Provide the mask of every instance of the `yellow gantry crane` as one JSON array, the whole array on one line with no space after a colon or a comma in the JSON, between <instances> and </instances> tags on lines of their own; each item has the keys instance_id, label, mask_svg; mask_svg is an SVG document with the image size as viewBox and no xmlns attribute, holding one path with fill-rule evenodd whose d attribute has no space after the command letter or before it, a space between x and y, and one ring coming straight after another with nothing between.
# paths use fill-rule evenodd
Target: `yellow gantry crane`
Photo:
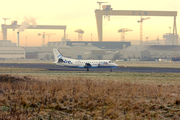
<instances>
[{"instance_id":1,"label":"yellow gantry crane","mask_svg":"<svg viewBox=\"0 0 180 120\"><path fill-rule=\"evenodd\" d=\"M150 19L150 17L144 18L143 19L141 15L141 19L138 21L136 22L140 23L140 43L142 46L143 34L143 21L149 19Z\"/></svg>"},{"instance_id":2,"label":"yellow gantry crane","mask_svg":"<svg viewBox=\"0 0 180 120\"><path fill-rule=\"evenodd\" d=\"M55 35L57 34L53 34L47 33L47 35L44 31L43 34L39 33L38 36L42 36L42 45L45 45L45 36L48 36L48 43L50 41L50 37L51 35Z\"/></svg>"},{"instance_id":3,"label":"yellow gantry crane","mask_svg":"<svg viewBox=\"0 0 180 120\"><path fill-rule=\"evenodd\" d=\"M122 28L118 30L118 33L121 33L121 41L125 41L125 32L132 31L133 31L133 30L126 28Z\"/></svg>"}]
</instances>

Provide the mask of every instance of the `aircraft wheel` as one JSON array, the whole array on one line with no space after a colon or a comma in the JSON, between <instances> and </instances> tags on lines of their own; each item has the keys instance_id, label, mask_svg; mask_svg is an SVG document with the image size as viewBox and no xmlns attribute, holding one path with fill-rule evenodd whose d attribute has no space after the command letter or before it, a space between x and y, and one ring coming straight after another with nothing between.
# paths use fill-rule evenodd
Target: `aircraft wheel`
<instances>
[{"instance_id":1,"label":"aircraft wheel","mask_svg":"<svg viewBox=\"0 0 180 120\"><path fill-rule=\"evenodd\" d=\"M87 71L89 71L89 68L87 68Z\"/></svg>"},{"instance_id":2,"label":"aircraft wheel","mask_svg":"<svg viewBox=\"0 0 180 120\"><path fill-rule=\"evenodd\" d=\"M114 70L111 68L110 71L111 72Z\"/></svg>"}]
</instances>

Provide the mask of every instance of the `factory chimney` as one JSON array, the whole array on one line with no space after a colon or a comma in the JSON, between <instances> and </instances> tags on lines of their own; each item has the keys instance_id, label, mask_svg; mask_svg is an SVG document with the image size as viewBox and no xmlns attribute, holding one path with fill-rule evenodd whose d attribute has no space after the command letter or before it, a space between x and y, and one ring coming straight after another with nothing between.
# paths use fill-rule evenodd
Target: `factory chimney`
<instances>
[{"instance_id":1,"label":"factory chimney","mask_svg":"<svg viewBox=\"0 0 180 120\"><path fill-rule=\"evenodd\" d=\"M17 32L17 47L19 47L19 32Z\"/></svg>"}]
</instances>

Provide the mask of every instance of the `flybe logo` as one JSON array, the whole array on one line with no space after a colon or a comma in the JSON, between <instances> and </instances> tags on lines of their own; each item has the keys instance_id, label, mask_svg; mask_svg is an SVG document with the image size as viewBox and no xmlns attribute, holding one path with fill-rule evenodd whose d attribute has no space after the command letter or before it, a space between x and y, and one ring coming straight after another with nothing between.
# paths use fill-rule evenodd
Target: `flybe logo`
<instances>
[{"instance_id":1,"label":"flybe logo","mask_svg":"<svg viewBox=\"0 0 180 120\"><path fill-rule=\"evenodd\" d=\"M70 61L64 60L64 63L72 64L72 62Z\"/></svg>"},{"instance_id":2,"label":"flybe logo","mask_svg":"<svg viewBox=\"0 0 180 120\"><path fill-rule=\"evenodd\" d=\"M60 53L57 57L60 59L61 59L65 62L63 63L72 64L72 62L70 61L65 60L61 57L63 57Z\"/></svg>"}]
</instances>

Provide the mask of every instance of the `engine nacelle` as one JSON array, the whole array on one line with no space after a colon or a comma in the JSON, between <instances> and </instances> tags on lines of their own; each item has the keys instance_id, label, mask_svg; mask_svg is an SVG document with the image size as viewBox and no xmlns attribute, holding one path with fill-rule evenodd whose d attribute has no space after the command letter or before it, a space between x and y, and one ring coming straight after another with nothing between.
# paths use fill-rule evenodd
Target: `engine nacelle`
<instances>
[{"instance_id":1,"label":"engine nacelle","mask_svg":"<svg viewBox=\"0 0 180 120\"><path fill-rule=\"evenodd\" d=\"M85 68L86 68L93 66L89 63L86 63L84 67Z\"/></svg>"}]
</instances>

